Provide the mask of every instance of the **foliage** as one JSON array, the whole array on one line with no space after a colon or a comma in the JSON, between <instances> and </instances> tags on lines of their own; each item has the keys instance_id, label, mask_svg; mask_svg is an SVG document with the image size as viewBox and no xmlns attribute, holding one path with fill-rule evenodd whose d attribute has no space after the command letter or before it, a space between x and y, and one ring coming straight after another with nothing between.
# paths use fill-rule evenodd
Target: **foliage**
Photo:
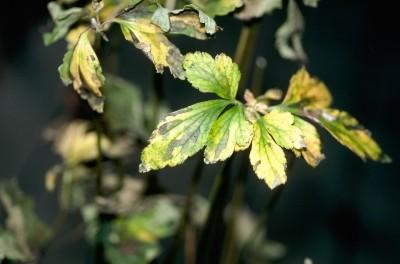
<instances>
[{"instance_id":1,"label":"foliage","mask_svg":"<svg viewBox=\"0 0 400 264\"><path fill-rule=\"evenodd\" d=\"M332 96L325 83L312 76L303 65L291 78L285 95L276 87L259 94L261 89L245 90L240 81L248 76L248 65L239 58L250 56L252 34L258 31L260 18L286 9L286 19L276 32L275 46L281 57L304 65L308 60L302 41L305 24L300 5L316 8L321 2L317 0L183 0L179 1L135 0L92 0L82 6L77 0L59 0L48 4L49 13L54 23L53 29L42 36L46 46L64 38L67 43L67 50L58 69L62 82L73 87L74 91L87 103L95 113L77 107L71 111L69 118L46 130L45 136L51 142L61 161L49 169L45 177L46 190L56 193L61 215L78 212L84 224L86 241L93 247L99 262L120 263L149 263L162 256L165 244L171 245L170 258L183 239L185 256L192 263L197 241L208 236L226 232L228 238L224 243L224 263L232 263L241 258L250 263L263 263L280 258L285 254L285 246L265 238L266 231L241 201L248 164L256 174L271 190L287 182L288 152L303 160L314 168L325 158L316 124L328 131L335 139L362 159L383 162L391 161L368 132L356 119L346 112L332 107ZM46 251L59 229L51 229L36 216L32 200L22 193L13 181L0 182L0 209L6 220L0 223L0 260L27 262L43 261ZM128 41L152 62L156 73L162 74L166 67L176 80L186 81L200 92L216 97L170 112L160 91L162 82L158 75L154 77L154 85L146 90L118 76L118 70L109 70L103 47L117 45L113 42L120 30L119 38ZM202 167L197 167L186 197L165 192L157 183L156 170L179 165L204 149L204 157L200 164L224 163L222 171L216 176L215 187L207 200L196 194ZM243 21L243 29L234 60L223 53L214 56L197 50L184 54L174 42L175 35L207 41L221 30L214 19L227 15ZM235 153L246 150L249 157L244 160L235 183L232 201L228 207L221 194L228 194L230 171ZM137 164L135 158L140 156L139 172L130 169ZM201 239L196 236L201 231Z\"/></svg>"}]
</instances>

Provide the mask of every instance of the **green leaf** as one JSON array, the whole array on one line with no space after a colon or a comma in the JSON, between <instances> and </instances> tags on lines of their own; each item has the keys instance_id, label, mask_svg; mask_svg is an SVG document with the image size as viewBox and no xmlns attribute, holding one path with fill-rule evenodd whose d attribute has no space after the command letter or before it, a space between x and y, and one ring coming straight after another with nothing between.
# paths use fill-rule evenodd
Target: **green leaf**
<instances>
[{"instance_id":1,"label":"green leaf","mask_svg":"<svg viewBox=\"0 0 400 264\"><path fill-rule=\"evenodd\" d=\"M269 113L268 113L263 117L266 130L271 134L277 144L282 147L288 149L303 149L306 145L302 133L300 129L294 125L294 117L291 113L287 112L283 112L279 110L273 110Z\"/></svg>"},{"instance_id":2,"label":"green leaf","mask_svg":"<svg viewBox=\"0 0 400 264\"><path fill-rule=\"evenodd\" d=\"M301 38L302 40L302 34L305 28L305 23L303 17L299 8L294 0L289 0L287 11L287 16L286 20L282 26L277 30L276 35L276 40L275 45L278 51L283 58L291 60L297 60L303 62L307 62L307 56L303 48Z\"/></svg>"},{"instance_id":3,"label":"green leaf","mask_svg":"<svg viewBox=\"0 0 400 264\"><path fill-rule=\"evenodd\" d=\"M54 21L55 25L54 29L51 32L45 33L44 32L43 39L46 46L51 44L57 41L65 36L69 30L71 26L77 22L84 14L83 9L81 8L75 7L65 10L62 9L61 5L56 2L50 2L47 6L53 21Z\"/></svg>"},{"instance_id":4,"label":"green leaf","mask_svg":"<svg viewBox=\"0 0 400 264\"><path fill-rule=\"evenodd\" d=\"M282 7L282 0L244 0L244 8L235 14L235 17L242 20L248 20L261 17L265 14L269 14L273 12L274 10L283 8Z\"/></svg>"},{"instance_id":5,"label":"green leaf","mask_svg":"<svg viewBox=\"0 0 400 264\"><path fill-rule=\"evenodd\" d=\"M106 99L105 101L104 116L109 128L114 132L129 132L141 136L145 136L146 134L144 118L144 107L142 101L143 101L141 93L137 86L125 80L115 76L107 75L107 79L104 88L104 92Z\"/></svg>"},{"instance_id":6,"label":"green leaf","mask_svg":"<svg viewBox=\"0 0 400 264\"><path fill-rule=\"evenodd\" d=\"M164 67L168 67L171 73L175 78L184 79L184 73L182 67L183 56L177 47L173 44L165 37L161 28L152 23L150 19L142 18L138 18L136 19L131 19L127 20L123 19L116 19L115 22L119 23L125 39L133 43L135 47L143 51L148 58L152 61L155 66L157 72L162 73Z\"/></svg>"},{"instance_id":7,"label":"green leaf","mask_svg":"<svg viewBox=\"0 0 400 264\"><path fill-rule=\"evenodd\" d=\"M285 171L286 165L286 160L284 152L280 146L278 146L267 131L265 120L264 118L259 118L254 124L254 135L252 143L252 147L250 153L250 162L252 165L254 171L259 178L265 181L268 186L272 189L276 187L281 184L285 183L287 179Z\"/></svg>"},{"instance_id":8,"label":"green leaf","mask_svg":"<svg viewBox=\"0 0 400 264\"><path fill-rule=\"evenodd\" d=\"M348 148L364 160L369 159L386 163L391 162L390 157L383 153L381 149L371 136L371 133L367 130L354 118L346 112L334 109L325 109L323 110L316 110L310 113L313 117L317 119L321 124L335 139Z\"/></svg>"},{"instance_id":9,"label":"green leaf","mask_svg":"<svg viewBox=\"0 0 400 264\"><path fill-rule=\"evenodd\" d=\"M219 16L223 16L233 11L237 8L242 6L243 4L242 0L191 0L191 4L192 3L197 6L202 10L208 15L211 17Z\"/></svg>"},{"instance_id":10,"label":"green leaf","mask_svg":"<svg viewBox=\"0 0 400 264\"><path fill-rule=\"evenodd\" d=\"M223 98L231 100L235 99L241 75L237 64L232 62L231 58L223 54L217 55L214 60L208 53L203 52L187 53L186 55L183 64L188 81L196 88L205 93L214 93Z\"/></svg>"},{"instance_id":11,"label":"green leaf","mask_svg":"<svg viewBox=\"0 0 400 264\"><path fill-rule=\"evenodd\" d=\"M246 110L241 106L235 105L220 116L214 123L210 132L207 143L207 146L205 150L205 163L213 163L225 160L231 156L234 151L238 151L246 149L250 145L253 134L252 124L246 120L244 112Z\"/></svg>"},{"instance_id":12,"label":"green leaf","mask_svg":"<svg viewBox=\"0 0 400 264\"><path fill-rule=\"evenodd\" d=\"M66 53L63 60L63 64L58 68L62 81L67 85L72 82L75 91L80 95L82 99L87 100L92 109L101 113L103 110L104 99L102 95L101 88L103 86L105 79L103 75L99 60L91 45L88 35L89 35L89 30L80 35L79 39L74 48Z\"/></svg>"},{"instance_id":13,"label":"green leaf","mask_svg":"<svg viewBox=\"0 0 400 264\"><path fill-rule=\"evenodd\" d=\"M318 4L320 0L303 0L304 5L311 7L315 7L314 8L318 7Z\"/></svg>"},{"instance_id":14,"label":"green leaf","mask_svg":"<svg viewBox=\"0 0 400 264\"><path fill-rule=\"evenodd\" d=\"M289 105L294 105L301 108L315 108L319 109L329 107L332 101L332 97L328 89L324 83L315 78L311 77L305 68L302 68L291 78L289 88L285 97L282 104Z\"/></svg>"},{"instance_id":15,"label":"green leaf","mask_svg":"<svg viewBox=\"0 0 400 264\"><path fill-rule=\"evenodd\" d=\"M316 128L311 124L298 117L294 116L294 126L298 127L301 131L304 137L305 145L307 146L299 151L305 160L310 166L315 167L325 158L324 154L321 151L321 143L319 135ZM296 154L297 150L294 150Z\"/></svg>"},{"instance_id":16,"label":"green leaf","mask_svg":"<svg viewBox=\"0 0 400 264\"><path fill-rule=\"evenodd\" d=\"M141 157L142 162L139 168L140 172L147 172L151 170L163 168L167 166L175 166L180 164L203 148L207 142L208 135L214 122L223 110L230 102L225 100L212 100L201 102L169 114L157 127L153 132L148 146L143 151Z\"/></svg>"}]
</instances>

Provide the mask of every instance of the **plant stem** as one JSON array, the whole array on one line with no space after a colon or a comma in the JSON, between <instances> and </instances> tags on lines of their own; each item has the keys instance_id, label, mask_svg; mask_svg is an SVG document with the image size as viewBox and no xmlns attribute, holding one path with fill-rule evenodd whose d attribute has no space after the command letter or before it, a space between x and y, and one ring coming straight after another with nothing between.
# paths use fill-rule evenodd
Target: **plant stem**
<instances>
[{"instance_id":1,"label":"plant stem","mask_svg":"<svg viewBox=\"0 0 400 264\"><path fill-rule=\"evenodd\" d=\"M240 91L239 92L240 94L244 92L246 82L253 53L257 38L260 26L261 26L261 20L257 20L248 24L244 24L242 27L237 47L235 54L234 60L239 66L240 71L242 77L239 86Z\"/></svg>"},{"instance_id":2,"label":"plant stem","mask_svg":"<svg viewBox=\"0 0 400 264\"><path fill-rule=\"evenodd\" d=\"M222 252L222 246L221 239L224 235L224 231L223 210L226 204L229 192L230 178L230 170L233 159L233 155L224 163L222 171L216 178L210 195L211 207L209 211L205 226L203 230L198 249L202 254L197 256L197 263L218 263Z\"/></svg>"},{"instance_id":3,"label":"plant stem","mask_svg":"<svg viewBox=\"0 0 400 264\"><path fill-rule=\"evenodd\" d=\"M236 249L236 220L243 202L243 198L245 191L245 186L246 180L248 176L249 163L248 158L249 153L249 149L248 149L242 153L242 160L239 168L232 200L229 210L228 223L226 232L227 232L224 243L223 258L222 263L230 264L235 263L239 255Z\"/></svg>"},{"instance_id":4,"label":"plant stem","mask_svg":"<svg viewBox=\"0 0 400 264\"><path fill-rule=\"evenodd\" d=\"M195 244L192 240L193 236L189 236L193 230L187 230L192 228L190 225L191 220L190 215L190 210L192 206L193 198L198 188L198 186L202 173L204 165L202 157L200 157L194 171L185 201L181 220L178 229L177 233L172 244L171 250L168 253L165 263L174 263L179 246L181 241L184 236L185 240L185 263L195 263L195 251L196 253Z\"/></svg>"}]
</instances>

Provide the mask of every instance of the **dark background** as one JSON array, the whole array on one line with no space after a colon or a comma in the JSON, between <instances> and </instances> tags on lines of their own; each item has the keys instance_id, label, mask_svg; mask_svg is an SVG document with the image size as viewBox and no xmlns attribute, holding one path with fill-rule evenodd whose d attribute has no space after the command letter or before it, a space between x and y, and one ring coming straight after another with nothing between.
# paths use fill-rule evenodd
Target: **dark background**
<instances>
[{"instance_id":1,"label":"dark background","mask_svg":"<svg viewBox=\"0 0 400 264\"><path fill-rule=\"evenodd\" d=\"M393 164L386 165L370 162L364 163L352 153L337 143L326 132L321 132L327 159L315 169L306 166L303 161L297 161L282 195L268 222L269 237L287 245L288 255L279 263L301 263L305 257L311 257L315 263L333 264L342 263L400 263L400 191L400 176L398 166L399 133L397 129L399 100L398 93L400 65L398 9L385 3L393 4L395 1L322 0L318 9L303 8L307 26L303 43L310 59L309 70L328 85L335 99L334 106L348 111L358 118L373 134L382 147L393 158ZM59 160L41 137L42 130L53 120L65 112L65 96L70 93L71 87L64 87L58 77L57 69L66 47L63 41L45 49L40 35L52 26L47 15L46 1L4 1L0 18L0 178L16 177L25 191L34 196L39 214L48 224L52 221L56 206L55 195L46 192L43 185L45 171ZM274 32L285 19L285 12L278 11L264 19L255 55L267 57L268 67L265 73L265 88L277 86L286 90L290 76L298 69L298 64L281 59L274 48ZM190 40L182 36L171 40L184 52L199 50L206 51L214 55L221 52L233 56L240 29L241 23L232 17L217 18L217 23L225 29L210 41ZM150 84L152 69L150 62L136 49L124 44L121 48L120 71L121 75L136 82L145 90ZM174 110L205 98L185 82L174 80L166 73L165 95ZM46 263L87 263L89 258L85 254L85 244L81 242L54 249ZM192 159L180 168L167 170L160 178L161 183L170 190L184 193L194 164ZM270 190L252 174L248 183L247 199L252 209L259 212L270 196ZM207 192L213 180L213 166L206 170L202 183L203 191Z\"/></svg>"}]
</instances>

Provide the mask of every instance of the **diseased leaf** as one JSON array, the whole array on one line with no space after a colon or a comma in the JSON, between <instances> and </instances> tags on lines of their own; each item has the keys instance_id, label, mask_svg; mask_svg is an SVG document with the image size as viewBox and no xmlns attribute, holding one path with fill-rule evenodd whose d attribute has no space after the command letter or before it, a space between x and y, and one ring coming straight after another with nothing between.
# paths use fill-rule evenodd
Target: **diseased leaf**
<instances>
[{"instance_id":1,"label":"diseased leaf","mask_svg":"<svg viewBox=\"0 0 400 264\"><path fill-rule=\"evenodd\" d=\"M69 30L69 28L79 20L84 14L84 12L82 8L75 7L65 10L62 9L61 5L56 2L49 2L47 6L51 16L55 24L54 28L51 32L45 33L44 32L43 39L46 46L51 44L55 42L65 36Z\"/></svg>"},{"instance_id":2,"label":"diseased leaf","mask_svg":"<svg viewBox=\"0 0 400 264\"><path fill-rule=\"evenodd\" d=\"M304 5L311 7L317 8L315 7L317 7L320 0L303 0Z\"/></svg>"},{"instance_id":3,"label":"diseased leaf","mask_svg":"<svg viewBox=\"0 0 400 264\"><path fill-rule=\"evenodd\" d=\"M301 131L304 138L305 143L306 147L304 149L298 150L305 160L310 166L315 167L325 158L324 154L321 151L321 143L319 135L316 128L311 124L298 117L294 116L294 126L298 127ZM296 152L297 150L293 150Z\"/></svg>"},{"instance_id":4,"label":"diseased leaf","mask_svg":"<svg viewBox=\"0 0 400 264\"><path fill-rule=\"evenodd\" d=\"M166 12L166 9L161 7L154 14L152 18L152 22L159 26L167 33L174 34L180 34L199 39L206 39L217 32L219 28L216 24L214 20L202 11L193 5L187 5L180 9Z\"/></svg>"},{"instance_id":5,"label":"diseased leaf","mask_svg":"<svg viewBox=\"0 0 400 264\"><path fill-rule=\"evenodd\" d=\"M259 178L265 181L268 186L272 189L276 187L281 184L285 183L287 179L285 171L286 165L286 160L284 152L281 147L278 146L272 138L267 131L265 120L264 118L259 118L254 124L254 133L250 155L250 162L252 165L254 171Z\"/></svg>"},{"instance_id":6,"label":"diseased leaf","mask_svg":"<svg viewBox=\"0 0 400 264\"><path fill-rule=\"evenodd\" d=\"M303 62L307 61L307 56L303 48L301 38L302 40L302 34L305 28L305 23L303 17L299 8L294 0L289 0L287 11L287 16L286 20L282 26L277 30L276 35L276 40L275 45L278 51L283 58L291 60L297 60Z\"/></svg>"},{"instance_id":7,"label":"diseased leaf","mask_svg":"<svg viewBox=\"0 0 400 264\"><path fill-rule=\"evenodd\" d=\"M66 36L66 38L65 38L68 44L68 49L73 49L74 47L77 43L82 33L87 32L88 36L89 42L93 45L95 41L95 32L91 30L89 25L80 25L70 30Z\"/></svg>"},{"instance_id":8,"label":"diseased leaf","mask_svg":"<svg viewBox=\"0 0 400 264\"><path fill-rule=\"evenodd\" d=\"M219 54L214 59L207 53L201 52L192 53L186 54L183 64L188 81L196 88L205 93L214 93L223 98L233 100L235 99L241 75L238 67L229 57L224 54Z\"/></svg>"},{"instance_id":9,"label":"diseased leaf","mask_svg":"<svg viewBox=\"0 0 400 264\"><path fill-rule=\"evenodd\" d=\"M125 39L133 43L135 47L143 51L146 55L154 64L157 72L162 73L164 67L169 67L171 73L175 78L184 79L184 73L182 67L183 56L177 47L173 44L165 37L161 28L151 23L150 19L145 19L140 18L136 19L131 19L127 20L123 19L116 19L115 21L120 24L122 32L123 32Z\"/></svg>"},{"instance_id":10,"label":"diseased leaf","mask_svg":"<svg viewBox=\"0 0 400 264\"><path fill-rule=\"evenodd\" d=\"M229 102L225 100L211 100L209 101L201 102L169 114L165 119L158 124L157 128L153 132L148 145L143 151L141 157L142 162L139 168L140 172L147 172L151 170L160 169L170 165L172 167L180 164L203 148L207 142L208 135L214 122Z\"/></svg>"},{"instance_id":11,"label":"diseased leaf","mask_svg":"<svg viewBox=\"0 0 400 264\"><path fill-rule=\"evenodd\" d=\"M55 142L55 148L56 152L62 156L65 164L69 166L74 166L82 162L93 160L98 156L97 139L96 131L89 131L89 124L84 121L75 121L68 124L63 127L60 134L56 137ZM110 147L111 143L104 135L101 138L101 147L103 151Z\"/></svg>"},{"instance_id":12,"label":"diseased leaf","mask_svg":"<svg viewBox=\"0 0 400 264\"><path fill-rule=\"evenodd\" d=\"M309 113L318 120L325 129L337 140L364 160L369 159L386 163L391 161L390 157L383 153L381 149L371 136L370 132L360 125L356 119L351 116L346 112L333 109L326 109L322 110L316 110Z\"/></svg>"},{"instance_id":13,"label":"diseased leaf","mask_svg":"<svg viewBox=\"0 0 400 264\"><path fill-rule=\"evenodd\" d=\"M243 106L235 105L224 113L214 122L207 141L207 146L205 150L205 157L204 159L205 163L213 163L225 160L231 156L234 151L238 151L246 149L250 145L253 134L252 124L246 120Z\"/></svg>"},{"instance_id":14,"label":"diseased leaf","mask_svg":"<svg viewBox=\"0 0 400 264\"><path fill-rule=\"evenodd\" d=\"M272 13L274 10L283 8L282 7L282 0L243 0L244 6L245 7L235 14L235 17L242 20L250 20L250 19L262 17L263 15Z\"/></svg>"},{"instance_id":15,"label":"diseased leaf","mask_svg":"<svg viewBox=\"0 0 400 264\"><path fill-rule=\"evenodd\" d=\"M233 11L237 8L243 5L243 4L242 0L191 0L191 4L192 3L197 6L202 10L208 15L211 17L219 16L223 16Z\"/></svg>"},{"instance_id":16,"label":"diseased leaf","mask_svg":"<svg viewBox=\"0 0 400 264\"><path fill-rule=\"evenodd\" d=\"M282 147L288 149L301 149L306 146L303 137L302 132L299 128L294 125L294 117L291 113L287 112L283 112L278 110L272 110L272 111L263 116L265 128L272 136L277 144Z\"/></svg>"},{"instance_id":17,"label":"diseased leaf","mask_svg":"<svg viewBox=\"0 0 400 264\"><path fill-rule=\"evenodd\" d=\"M89 38L89 30L80 35L79 39L75 47L67 52L64 57L62 66L61 64L58 70L59 70L60 76L65 85L72 83L75 90L81 97L82 99L87 100L92 109L101 113L103 110L104 99L102 95L101 88L103 86L105 79L103 75L99 60L91 45Z\"/></svg>"},{"instance_id":18,"label":"diseased leaf","mask_svg":"<svg viewBox=\"0 0 400 264\"><path fill-rule=\"evenodd\" d=\"M302 68L292 77L290 83L289 88L285 97L282 104L289 105L295 105L301 108L324 108L329 107L332 101L332 97L328 89L324 83L315 78L311 77L305 68Z\"/></svg>"}]
</instances>

